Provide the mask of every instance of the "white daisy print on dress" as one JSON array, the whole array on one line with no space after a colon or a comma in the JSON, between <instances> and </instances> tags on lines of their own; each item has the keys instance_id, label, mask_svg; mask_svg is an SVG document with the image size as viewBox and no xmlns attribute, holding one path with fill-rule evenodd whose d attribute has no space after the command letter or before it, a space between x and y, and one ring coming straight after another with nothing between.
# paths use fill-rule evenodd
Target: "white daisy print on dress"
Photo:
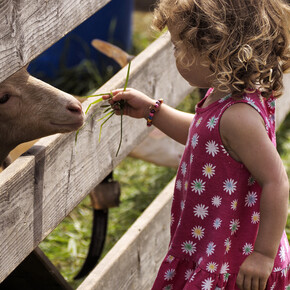
<instances>
[{"instance_id":1,"label":"white daisy print on dress","mask_svg":"<svg viewBox=\"0 0 290 290\"><path fill-rule=\"evenodd\" d=\"M184 210L185 206L185 200L182 200L180 203L180 207L182 211Z\"/></svg>"},{"instance_id":2,"label":"white daisy print on dress","mask_svg":"<svg viewBox=\"0 0 290 290\"><path fill-rule=\"evenodd\" d=\"M206 127L211 131L213 130L216 125L218 120L219 119L214 116L210 118L207 123Z\"/></svg>"},{"instance_id":3,"label":"white daisy print on dress","mask_svg":"<svg viewBox=\"0 0 290 290\"><path fill-rule=\"evenodd\" d=\"M167 260L166 258L167 262L172 263L175 258L173 257L175 256L169 255L168 254Z\"/></svg>"},{"instance_id":4,"label":"white daisy print on dress","mask_svg":"<svg viewBox=\"0 0 290 290\"><path fill-rule=\"evenodd\" d=\"M209 141L206 144L206 153L208 153L208 154L213 156L214 157L216 156L219 151L218 144L213 140Z\"/></svg>"},{"instance_id":5,"label":"white daisy print on dress","mask_svg":"<svg viewBox=\"0 0 290 290\"><path fill-rule=\"evenodd\" d=\"M181 217L180 217L178 222L177 227L179 227L181 223Z\"/></svg>"},{"instance_id":6,"label":"white daisy print on dress","mask_svg":"<svg viewBox=\"0 0 290 290\"><path fill-rule=\"evenodd\" d=\"M223 188L225 192L226 191L230 195L234 192L235 192L237 187L236 185L237 183L238 182L233 179L228 179L224 181L223 186L224 184Z\"/></svg>"},{"instance_id":7,"label":"white daisy print on dress","mask_svg":"<svg viewBox=\"0 0 290 290\"><path fill-rule=\"evenodd\" d=\"M187 171L187 166L186 162L183 162L181 166L181 172L183 176L185 176Z\"/></svg>"},{"instance_id":8,"label":"white daisy print on dress","mask_svg":"<svg viewBox=\"0 0 290 290\"><path fill-rule=\"evenodd\" d=\"M192 269L188 269L187 271L186 269L185 275L185 279L186 281L189 280L192 275L194 271Z\"/></svg>"},{"instance_id":9,"label":"white daisy print on dress","mask_svg":"<svg viewBox=\"0 0 290 290\"><path fill-rule=\"evenodd\" d=\"M221 146L222 152L228 156L229 156L229 153L228 152L222 144Z\"/></svg>"},{"instance_id":10,"label":"white daisy print on dress","mask_svg":"<svg viewBox=\"0 0 290 290\"><path fill-rule=\"evenodd\" d=\"M218 102L221 103L225 101L231 97L231 94L229 94L219 100Z\"/></svg>"},{"instance_id":11,"label":"white daisy print on dress","mask_svg":"<svg viewBox=\"0 0 290 290\"><path fill-rule=\"evenodd\" d=\"M200 125L203 118L201 116L197 121L195 126L198 127Z\"/></svg>"},{"instance_id":12,"label":"white daisy print on dress","mask_svg":"<svg viewBox=\"0 0 290 290\"><path fill-rule=\"evenodd\" d=\"M194 243L191 241L187 241L185 242L181 245L182 251L183 252L189 255L190 256L196 252L196 243Z\"/></svg>"},{"instance_id":13,"label":"white daisy print on dress","mask_svg":"<svg viewBox=\"0 0 290 290\"><path fill-rule=\"evenodd\" d=\"M217 207L217 208L221 205L222 199L220 196L213 196L211 201L213 206Z\"/></svg>"},{"instance_id":14,"label":"white daisy print on dress","mask_svg":"<svg viewBox=\"0 0 290 290\"><path fill-rule=\"evenodd\" d=\"M288 272L288 268L284 268L284 270L283 268L281 272L282 276L282 277L286 277Z\"/></svg>"},{"instance_id":15,"label":"white daisy print on dress","mask_svg":"<svg viewBox=\"0 0 290 290\"><path fill-rule=\"evenodd\" d=\"M205 290L211 290L213 285L214 280L212 279L214 278L210 277L202 281L202 286L201 284L202 288L200 289Z\"/></svg>"},{"instance_id":16,"label":"white daisy print on dress","mask_svg":"<svg viewBox=\"0 0 290 290\"><path fill-rule=\"evenodd\" d=\"M230 238L227 238L224 243L225 249L225 250L226 255L229 251L231 247L231 242Z\"/></svg>"},{"instance_id":17,"label":"white daisy print on dress","mask_svg":"<svg viewBox=\"0 0 290 290\"><path fill-rule=\"evenodd\" d=\"M276 282L274 282L271 287L270 290L275 290L276 284Z\"/></svg>"},{"instance_id":18,"label":"white daisy print on dress","mask_svg":"<svg viewBox=\"0 0 290 290\"><path fill-rule=\"evenodd\" d=\"M200 266L203 260L203 257L200 257L197 263L198 266Z\"/></svg>"},{"instance_id":19,"label":"white daisy print on dress","mask_svg":"<svg viewBox=\"0 0 290 290\"><path fill-rule=\"evenodd\" d=\"M246 100L248 104L255 108L259 113L260 111L260 110L253 100L251 98L247 97L243 98Z\"/></svg>"},{"instance_id":20,"label":"white daisy print on dress","mask_svg":"<svg viewBox=\"0 0 290 290\"><path fill-rule=\"evenodd\" d=\"M279 255L281 262L284 262L286 259L286 254L284 246L280 246Z\"/></svg>"},{"instance_id":21,"label":"white daisy print on dress","mask_svg":"<svg viewBox=\"0 0 290 290\"><path fill-rule=\"evenodd\" d=\"M220 274L225 274L229 272L229 264L230 263L227 262L223 263L221 267Z\"/></svg>"},{"instance_id":22,"label":"white daisy print on dress","mask_svg":"<svg viewBox=\"0 0 290 290\"><path fill-rule=\"evenodd\" d=\"M167 285L162 289L165 290L173 290L173 285L171 284Z\"/></svg>"},{"instance_id":23,"label":"white daisy print on dress","mask_svg":"<svg viewBox=\"0 0 290 290\"><path fill-rule=\"evenodd\" d=\"M189 282L193 282L195 277L197 273L196 272L194 273L193 274L190 279Z\"/></svg>"},{"instance_id":24,"label":"white daisy print on dress","mask_svg":"<svg viewBox=\"0 0 290 290\"><path fill-rule=\"evenodd\" d=\"M248 185L251 186L255 184L255 178L252 176L250 176L248 180Z\"/></svg>"},{"instance_id":25,"label":"white daisy print on dress","mask_svg":"<svg viewBox=\"0 0 290 290\"><path fill-rule=\"evenodd\" d=\"M199 239L197 240L201 240L204 236L204 233L205 229L203 227L199 226L196 226L192 228L192 235L193 237Z\"/></svg>"},{"instance_id":26,"label":"white daisy print on dress","mask_svg":"<svg viewBox=\"0 0 290 290\"><path fill-rule=\"evenodd\" d=\"M206 267L206 270L210 272L211 273L213 273L217 271L218 264L214 262L209 262Z\"/></svg>"},{"instance_id":27,"label":"white daisy print on dress","mask_svg":"<svg viewBox=\"0 0 290 290\"><path fill-rule=\"evenodd\" d=\"M208 163L204 165L203 168L202 173L203 171L203 175L210 179L210 178L214 176L215 172L215 168L217 167L212 164Z\"/></svg>"},{"instance_id":28,"label":"white daisy print on dress","mask_svg":"<svg viewBox=\"0 0 290 290\"><path fill-rule=\"evenodd\" d=\"M225 273L223 276L223 281L226 282L227 282L230 276L230 274L229 273Z\"/></svg>"},{"instance_id":29,"label":"white daisy print on dress","mask_svg":"<svg viewBox=\"0 0 290 290\"><path fill-rule=\"evenodd\" d=\"M275 109L276 105L276 104L275 100L271 100L270 102L267 102L267 106L268 105L270 109Z\"/></svg>"},{"instance_id":30,"label":"white daisy print on dress","mask_svg":"<svg viewBox=\"0 0 290 290\"><path fill-rule=\"evenodd\" d=\"M209 244L207 246L206 253L208 257L213 254L214 254L215 249L216 245L215 246L214 242L209 242Z\"/></svg>"},{"instance_id":31,"label":"white daisy print on dress","mask_svg":"<svg viewBox=\"0 0 290 290\"><path fill-rule=\"evenodd\" d=\"M180 179L179 178L176 182L176 188L177 190L181 190L182 188L182 183Z\"/></svg>"},{"instance_id":32,"label":"white daisy print on dress","mask_svg":"<svg viewBox=\"0 0 290 290\"><path fill-rule=\"evenodd\" d=\"M240 224L239 219L232 219L229 226L231 231L231 235L234 235L240 226Z\"/></svg>"},{"instance_id":33,"label":"white daisy print on dress","mask_svg":"<svg viewBox=\"0 0 290 290\"><path fill-rule=\"evenodd\" d=\"M253 249L253 245L249 243L245 243L245 245L243 247L243 255L248 255L252 253Z\"/></svg>"},{"instance_id":34,"label":"white daisy print on dress","mask_svg":"<svg viewBox=\"0 0 290 290\"><path fill-rule=\"evenodd\" d=\"M274 282L271 287L270 290L275 290L276 284L276 282Z\"/></svg>"},{"instance_id":35,"label":"white daisy print on dress","mask_svg":"<svg viewBox=\"0 0 290 290\"><path fill-rule=\"evenodd\" d=\"M192 148L195 149L198 144L199 135L196 133L192 136L191 142Z\"/></svg>"},{"instance_id":36,"label":"white daisy print on dress","mask_svg":"<svg viewBox=\"0 0 290 290\"><path fill-rule=\"evenodd\" d=\"M216 230L221 227L222 220L220 218L216 218L213 223L213 226Z\"/></svg>"},{"instance_id":37,"label":"white daisy print on dress","mask_svg":"<svg viewBox=\"0 0 290 290\"><path fill-rule=\"evenodd\" d=\"M190 164L192 164L194 156L192 153L190 156Z\"/></svg>"},{"instance_id":38,"label":"white daisy print on dress","mask_svg":"<svg viewBox=\"0 0 290 290\"><path fill-rule=\"evenodd\" d=\"M254 204L255 206L255 204L257 200L257 196L256 192L248 192L247 196L245 198L245 206L250 207L252 207Z\"/></svg>"},{"instance_id":39,"label":"white daisy print on dress","mask_svg":"<svg viewBox=\"0 0 290 290\"><path fill-rule=\"evenodd\" d=\"M188 187L188 181L185 181L184 186L184 190L187 191Z\"/></svg>"},{"instance_id":40,"label":"white daisy print on dress","mask_svg":"<svg viewBox=\"0 0 290 290\"><path fill-rule=\"evenodd\" d=\"M194 209L194 216L196 216L202 219L203 220L208 214L208 205L206 208L206 206L202 204L199 204L195 206Z\"/></svg>"},{"instance_id":41,"label":"white daisy print on dress","mask_svg":"<svg viewBox=\"0 0 290 290\"><path fill-rule=\"evenodd\" d=\"M204 192L205 188L205 182L201 179L197 179L193 181L192 180L191 186L191 190L199 194L200 195Z\"/></svg>"},{"instance_id":42,"label":"white daisy print on dress","mask_svg":"<svg viewBox=\"0 0 290 290\"><path fill-rule=\"evenodd\" d=\"M164 276L164 280L168 281L173 279L176 273L175 269L169 269L165 272Z\"/></svg>"},{"instance_id":43,"label":"white daisy print on dress","mask_svg":"<svg viewBox=\"0 0 290 290\"><path fill-rule=\"evenodd\" d=\"M238 200L236 199L232 201L231 204L231 209L235 211L237 208Z\"/></svg>"},{"instance_id":44,"label":"white daisy print on dress","mask_svg":"<svg viewBox=\"0 0 290 290\"><path fill-rule=\"evenodd\" d=\"M260 219L260 213L258 212L253 212L252 216L251 217L251 222L252 224L256 224L259 223Z\"/></svg>"}]
</instances>

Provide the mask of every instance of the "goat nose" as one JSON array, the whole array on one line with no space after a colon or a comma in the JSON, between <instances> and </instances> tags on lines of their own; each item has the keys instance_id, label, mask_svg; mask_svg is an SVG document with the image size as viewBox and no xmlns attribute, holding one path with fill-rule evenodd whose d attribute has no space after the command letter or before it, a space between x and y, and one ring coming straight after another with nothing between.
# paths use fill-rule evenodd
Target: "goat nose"
<instances>
[{"instance_id":1,"label":"goat nose","mask_svg":"<svg viewBox=\"0 0 290 290\"><path fill-rule=\"evenodd\" d=\"M70 112L79 114L82 113L82 107L80 103L78 102L70 102L67 106L67 108Z\"/></svg>"}]
</instances>

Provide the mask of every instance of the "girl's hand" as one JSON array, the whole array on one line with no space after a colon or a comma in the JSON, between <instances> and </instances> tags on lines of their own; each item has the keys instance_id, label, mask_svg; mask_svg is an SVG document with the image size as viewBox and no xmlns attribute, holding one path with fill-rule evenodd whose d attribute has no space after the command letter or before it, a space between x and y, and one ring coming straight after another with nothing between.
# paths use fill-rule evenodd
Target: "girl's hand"
<instances>
[{"instance_id":1,"label":"girl's hand","mask_svg":"<svg viewBox=\"0 0 290 290\"><path fill-rule=\"evenodd\" d=\"M237 278L236 283L240 290L264 290L266 287L267 281L272 271L274 264L274 259L273 259L258 252L253 251L253 253L248 257L245 260L241 266Z\"/></svg>"},{"instance_id":2,"label":"girl's hand","mask_svg":"<svg viewBox=\"0 0 290 290\"><path fill-rule=\"evenodd\" d=\"M111 95L107 95L103 96L103 100L108 100L117 115L121 114L119 105L118 104L119 101L124 100L125 102L123 109L123 114L131 117L138 118L147 118L149 114L149 107L155 104L155 101L143 93L135 89L127 88L126 90L120 89L112 91L113 98Z\"/></svg>"}]
</instances>

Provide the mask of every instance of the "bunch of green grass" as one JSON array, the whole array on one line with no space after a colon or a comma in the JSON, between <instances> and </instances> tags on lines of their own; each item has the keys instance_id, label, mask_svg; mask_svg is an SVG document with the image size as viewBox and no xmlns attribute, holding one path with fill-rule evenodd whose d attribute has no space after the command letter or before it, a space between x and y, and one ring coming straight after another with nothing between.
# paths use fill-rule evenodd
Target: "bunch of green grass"
<instances>
[{"instance_id":1,"label":"bunch of green grass","mask_svg":"<svg viewBox=\"0 0 290 290\"><path fill-rule=\"evenodd\" d=\"M101 124L100 128L99 137L99 142L101 139L101 134L103 125L115 114L115 110L108 104L104 105L99 106L104 109L103 114L106 114L105 115L96 121L100 122L98 121L103 121ZM123 117L124 109L126 102L125 100L121 100L119 101L114 103L114 106L118 106L120 110L121 115L121 126L120 139L118 147L116 154L116 158L117 157L121 147L123 135ZM89 105L85 113L86 114L87 114L91 106L100 102L104 101L102 96L106 95L110 95L112 100L113 96L112 92L107 93L96 94L90 95L85 97L88 98L101 96L100 98L93 102L89 104ZM126 79L123 91L125 91L127 88L130 72L131 62L129 62L127 72ZM75 141L77 143L77 139L80 129L76 132ZM90 117L93 118L97 112ZM80 128L82 129L85 125L86 123Z\"/></svg>"}]
</instances>

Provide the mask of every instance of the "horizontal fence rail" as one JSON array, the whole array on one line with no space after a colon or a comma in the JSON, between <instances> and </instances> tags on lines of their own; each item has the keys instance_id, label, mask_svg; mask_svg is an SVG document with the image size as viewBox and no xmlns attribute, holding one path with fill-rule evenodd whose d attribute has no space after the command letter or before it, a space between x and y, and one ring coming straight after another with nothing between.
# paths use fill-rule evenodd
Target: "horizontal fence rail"
<instances>
[{"instance_id":1,"label":"horizontal fence rail","mask_svg":"<svg viewBox=\"0 0 290 290\"><path fill-rule=\"evenodd\" d=\"M73 0L56 0L52 1L42 0L31 0L27 1L23 0L12 1L5 0L0 2L0 82L1 82L28 63L33 59L60 39L109 2L111 0Z\"/></svg>"},{"instance_id":2,"label":"horizontal fence rail","mask_svg":"<svg viewBox=\"0 0 290 290\"><path fill-rule=\"evenodd\" d=\"M101 117L99 104L93 106L88 114L86 126L80 131L77 142L75 144L75 133L55 135L41 139L25 154L19 158L0 174L0 282L58 225L98 183L102 181L135 146L143 140L150 131L147 127L144 120L134 120L125 116L123 123L123 142L118 157L115 156L120 136L120 117L114 117L103 127L101 142L98 141L100 124L95 121ZM139 89L143 91L154 98L163 97L166 103L175 107L192 89L177 72L169 36L167 34L157 40L132 61L129 86ZM126 79L127 68L124 68L95 93L107 92L113 89L123 87ZM91 98L83 103L84 111L96 98Z\"/></svg>"}]
</instances>

